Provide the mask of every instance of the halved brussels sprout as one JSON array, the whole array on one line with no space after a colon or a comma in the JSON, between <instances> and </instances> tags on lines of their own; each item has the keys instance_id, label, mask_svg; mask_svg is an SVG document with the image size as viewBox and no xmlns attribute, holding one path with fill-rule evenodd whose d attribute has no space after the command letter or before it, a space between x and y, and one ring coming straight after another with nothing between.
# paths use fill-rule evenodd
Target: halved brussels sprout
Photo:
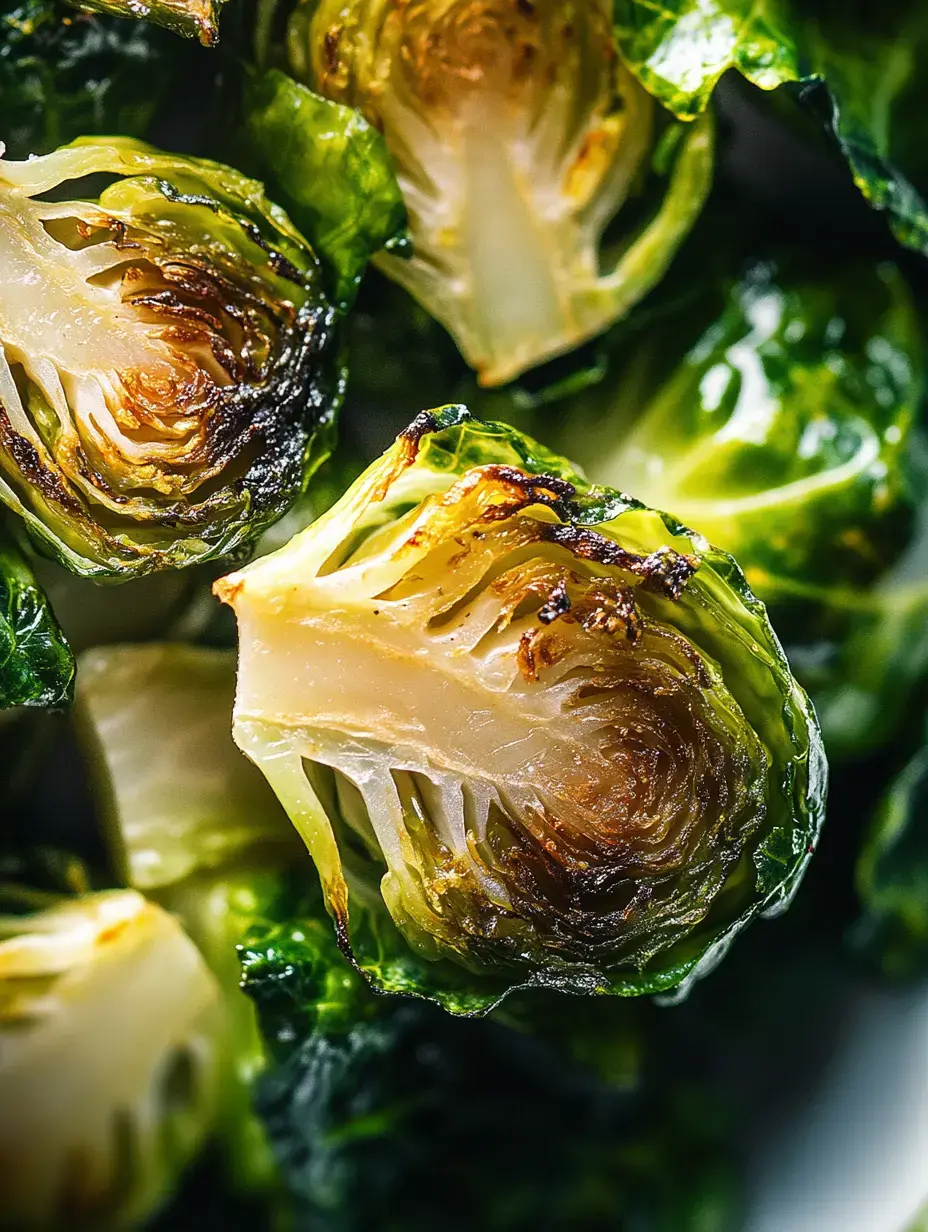
<instances>
[{"instance_id":1,"label":"halved brussels sprout","mask_svg":"<svg viewBox=\"0 0 928 1232\"><path fill-rule=\"evenodd\" d=\"M292 72L325 96L356 107L385 134L409 212L414 251L411 260L381 254L376 263L415 296L447 327L484 384L498 384L604 330L658 282L702 206L712 177L712 131L707 118L684 129L673 125L621 62L613 41L608 0L424 0L399 6L389 0L303 0L291 19L288 44Z\"/></svg>"},{"instance_id":2,"label":"halved brussels sprout","mask_svg":"<svg viewBox=\"0 0 928 1232\"><path fill-rule=\"evenodd\" d=\"M266 1062L252 1004L239 987L241 972L236 945L277 888L279 871L296 856L307 858L273 793L232 742L230 724L235 682L235 653L189 646L148 644L97 648L80 656L77 698L80 731L118 872L129 884L148 893L180 919L218 979L222 993L221 1050L222 1081L215 1128L229 1157L230 1173L238 1187L265 1187L276 1175L264 1131L252 1108L253 1087Z\"/></svg>"},{"instance_id":3,"label":"halved brussels sprout","mask_svg":"<svg viewBox=\"0 0 928 1232\"><path fill-rule=\"evenodd\" d=\"M129 885L146 892L157 891L195 876L241 863L243 855L285 855L293 849L293 835L272 792L236 748L229 733L235 686L235 652L171 644L99 647L81 654L77 710L80 727L119 874Z\"/></svg>"},{"instance_id":4,"label":"halved brussels sprout","mask_svg":"<svg viewBox=\"0 0 928 1232\"><path fill-rule=\"evenodd\" d=\"M817 725L765 616L732 559L671 519L609 489L590 487L567 463L508 427L476 422L460 407L422 415L328 513L281 550L215 585L240 620L240 662L234 736L272 784L316 862L342 947L378 987L433 996L455 1011L479 1012L516 985L628 995L676 988L710 967L751 917L786 906L814 849L824 805L826 772Z\"/></svg>"},{"instance_id":5,"label":"halved brussels sprout","mask_svg":"<svg viewBox=\"0 0 928 1232\"><path fill-rule=\"evenodd\" d=\"M57 903L35 913L0 917L0 1225L18 1228L135 1228L162 1201L212 1128L218 1096L219 988L196 949L172 916L132 891L109 891Z\"/></svg>"},{"instance_id":6,"label":"halved brussels sprout","mask_svg":"<svg viewBox=\"0 0 928 1232\"><path fill-rule=\"evenodd\" d=\"M267 201L259 184L220 164L165 154L126 138L81 141L26 163L0 161L0 500L21 515L36 541L74 571L85 575L126 577L226 555L248 544L292 503L316 463L338 402L342 380L334 355L334 315L321 293L316 257L283 213ZM103 173L112 181L92 200L54 200L75 182Z\"/></svg>"}]
</instances>

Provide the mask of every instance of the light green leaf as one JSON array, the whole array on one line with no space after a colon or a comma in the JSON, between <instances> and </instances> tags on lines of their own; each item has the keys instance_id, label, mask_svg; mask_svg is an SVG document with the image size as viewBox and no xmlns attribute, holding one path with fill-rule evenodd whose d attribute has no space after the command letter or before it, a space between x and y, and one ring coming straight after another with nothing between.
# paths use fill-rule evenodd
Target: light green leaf
<instances>
[{"instance_id":1,"label":"light green leaf","mask_svg":"<svg viewBox=\"0 0 928 1232\"><path fill-rule=\"evenodd\" d=\"M247 127L258 154L280 195L335 275L335 297L344 307L353 300L360 278L372 255L388 244L403 246L406 210L383 137L358 111L324 98L277 70L250 77L245 102Z\"/></svg>"}]
</instances>

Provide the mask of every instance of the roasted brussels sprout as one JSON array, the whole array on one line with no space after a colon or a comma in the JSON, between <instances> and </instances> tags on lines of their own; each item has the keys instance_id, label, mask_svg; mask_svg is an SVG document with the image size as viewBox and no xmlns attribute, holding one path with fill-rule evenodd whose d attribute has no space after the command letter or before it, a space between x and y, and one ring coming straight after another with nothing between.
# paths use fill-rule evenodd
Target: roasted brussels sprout
<instances>
[{"instance_id":1,"label":"roasted brussels sprout","mask_svg":"<svg viewBox=\"0 0 928 1232\"><path fill-rule=\"evenodd\" d=\"M217 583L217 594L235 607L241 633L235 739L267 776L314 857L343 948L378 987L433 995L454 1011L480 1011L517 985L630 995L678 988L708 969L753 916L786 906L814 849L823 810L826 774L817 725L765 617L733 560L673 520L609 489L592 488L562 459L502 425L483 425L453 406L421 416L327 514L280 551Z\"/></svg>"},{"instance_id":2,"label":"roasted brussels sprout","mask_svg":"<svg viewBox=\"0 0 928 1232\"><path fill-rule=\"evenodd\" d=\"M299 841L270 789L234 746L229 729L235 678L235 653L176 645L99 647L79 657L77 708L81 734L117 871L128 884L147 893L179 918L218 979L222 994L219 1061L223 1075L214 1130L225 1146L230 1175L239 1188L265 1188L274 1182L275 1171L262 1127L252 1111L252 1089L266 1061L252 1006L239 988L240 970L236 944L277 888L278 873L300 850Z\"/></svg>"},{"instance_id":3,"label":"roasted brussels sprout","mask_svg":"<svg viewBox=\"0 0 928 1232\"><path fill-rule=\"evenodd\" d=\"M593 480L615 486L673 514L737 557L752 588L768 605L801 596L826 600L828 587L860 588L884 573L911 540L920 491L914 461L915 429L926 386L919 324L904 283L894 267L858 267L802 278L759 262L732 286L720 312L687 339L685 352L677 358L667 340L681 335L680 322L699 316L698 306L686 302L674 317L661 319L626 353L616 356L608 377L577 402L538 413L557 447L578 460Z\"/></svg>"},{"instance_id":4,"label":"roasted brussels sprout","mask_svg":"<svg viewBox=\"0 0 928 1232\"><path fill-rule=\"evenodd\" d=\"M71 699L75 661L42 591L24 558L0 528L0 711L17 706L59 707Z\"/></svg>"},{"instance_id":5,"label":"roasted brussels sprout","mask_svg":"<svg viewBox=\"0 0 928 1232\"><path fill-rule=\"evenodd\" d=\"M211 1130L219 1093L219 989L197 950L171 915L133 891L111 891L58 902L41 910L0 918L0 1226L20 1229L137 1227L161 1201Z\"/></svg>"},{"instance_id":6,"label":"roasted brussels sprout","mask_svg":"<svg viewBox=\"0 0 928 1232\"><path fill-rule=\"evenodd\" d=\"M320 289L316 257L282 212L266 200L260 185L219 164L161 153L134 141L114 139L80 141L36 160L0 163L0 500L19 514L38 543L74 571L88 576L124 578L223 556L245 547L293 502L323 451L341 390L332 312ZM55 200L74 182L101 173L113 180L93 201Z\"/></svg>"},{"instance_id":7,"label":"roasted brussels sprout","mask_svg":"<svg viewBox=\"0 0 928 1232\"><path fill-rule=\"evenodd\" d=\"M616 55L607 1L425 0L400 6L385 0L302 2L291 17L288 43L290 67L298 78L329 98L356 107L385 134L410 216L413 258L382 254L376 261L445 324L484 384L496 385L604 330L659 280L701 208L711 181L712 131L707 119L685 130L671 124Z\"/></svg>"}]
</instances>

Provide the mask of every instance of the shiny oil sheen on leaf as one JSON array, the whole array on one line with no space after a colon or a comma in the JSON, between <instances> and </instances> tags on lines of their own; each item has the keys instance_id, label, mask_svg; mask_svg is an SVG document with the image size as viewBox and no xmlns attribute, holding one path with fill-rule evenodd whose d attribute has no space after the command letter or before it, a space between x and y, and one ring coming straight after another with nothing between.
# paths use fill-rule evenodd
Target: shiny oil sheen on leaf
<instances>
[{"instance_id":1,"label":"shiny oil sheen on leaf","mask_svg":"<svg viewBox=\"0 0 928 1232\"><path fill-rule=\"evenodd\" d=\"M23 557L13 544L0 533L0 710L23 706L59 707L69 703L72 694L75 666L72 654L44 594Z\"/></svg>"}]
</instances>

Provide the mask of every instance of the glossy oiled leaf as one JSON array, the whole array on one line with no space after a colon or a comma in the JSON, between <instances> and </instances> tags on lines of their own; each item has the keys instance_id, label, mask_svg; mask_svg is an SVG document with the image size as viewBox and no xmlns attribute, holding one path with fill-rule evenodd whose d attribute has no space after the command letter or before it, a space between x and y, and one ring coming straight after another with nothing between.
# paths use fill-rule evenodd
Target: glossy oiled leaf
<instances>
[{"instance_id":1,"label":"glossy oiled leaf","mask_svg":"<svg viewBox=\"0 0 928 1232\"><path fill-rule=\"evenodd\" d=\"M704 109L721 74L732 67L763 90L787 83L823 81L832 101L832 127L861 191L876 208L887 211L889 222L901 243L928 253L928 181L920 136L925 102L919 67L928 39L928 21L919 0L896 0L885 4L862 2L839 3L823 0L615 0L617 35L622 53L642 82L664 105L682 117L696 116Z\"/></svg>"},{"instance_id":2,"label":"glossy oiled leaf","mask_svg":"<svg viewBox=\"0 0 928 1232\"><path fill-rule=\"evenodd\" d=\"M324 295L320 266L309 243L255 181L222 164L164 153L125 137L78 141L40 158L18 162L0 159L0 501L19 514L40 546L80 575L123 579L239 553L292 504L327 450L342 386L335 311ZM92 176L100 194L95 200L61 200Z\"/></svg>"},{"instance_id":3,"label":"glossy oiled leaf","mask_svg":"<svg viewBox=\"0 0 928 1232\"><path fill-rule=\"evenodd\" d=\"M377 988L435 998L454 1013L479 1013L519 986L627 996L678 989L709 969L753 916L786 907L813 852L824 805L825 770L816 722L759 604L734 561L673 519L609 488L591 487L566 460L502 424L482 424L458 406L423 414L329 511L282 549L217 584L217 593L235 608L241 634L234 736L275 789L317 865L341 948Z\"/></svg>"},{"instance_id":4,"label":"glossy oiled leaf","mask_svg":"<svg viewBox=\"0 0 928 1232\"><path fill-rule=\"evenodd\" d=\"M59 707L70 701L75 669L72 654L44 595L22 555L0 531L0 710L18 706Z\"/></svg>"},{"instance_id":5,"label":"glossy oiled leaf","mask_svg":"<svg viewBox=\"0 0 928 1232\"><path fill-rule=\"evenodd\" d=\"M615 0L614 8L617 37L623 55L649 91L680 117L694 117L706 108L719 78L730 68L736 68L759 87L769 89L802 76L801 54L796 44L791 0L631 0Z\"/></svg>"},{"instance_id":6,"label":"glossy oiled leaf","mask_svg":"<svg viewBox=\"0 0 928 1232\"><path fill-rule=\"evenodd\" d=\"M344 305L351 300L369 258L392 240L394 245L404 237L406 209L382 135L355 110L321 97L278 70L249 79L245 102L247 126L258 155L284 201L334 275L336 299Z\"/></svg>"}]
</instances>

